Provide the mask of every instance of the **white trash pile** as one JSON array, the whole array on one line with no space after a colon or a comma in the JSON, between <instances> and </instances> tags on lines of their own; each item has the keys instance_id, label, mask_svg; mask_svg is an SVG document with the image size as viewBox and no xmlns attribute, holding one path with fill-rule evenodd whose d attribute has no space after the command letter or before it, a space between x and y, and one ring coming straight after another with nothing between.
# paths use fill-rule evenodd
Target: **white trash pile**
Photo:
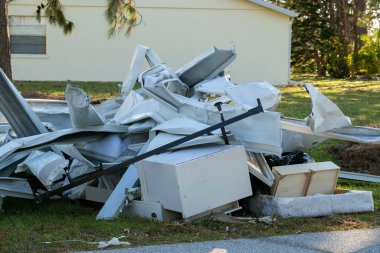
<instances>
[{"instance_id":1,"label":"white trash pile","mask_svg":"<svg viewBox=\"0 0 380 253\"><path fill-rule=\"evenodd\" d=\"M96 219L112 219L121 213L125 215L149 217L158 220L193 219L217 212L228 214L240 209L242 201L249 199L249 209L271 215L283 212L282 208L288 208L291 201L296 199L298 213L287 212L285 216L319 216L318 210L311 214L302 211L301 198L306 198L307 204L312 202L308 197L336 195L335 187L340 169L331 163L315 163L303 152L330 138L366 143L380 143L380 129L352 126L349 118L345 116L337 106L310 84L305 84L306 91L311 95L312 112L306 120L287 118L275 111L280 101L281 92L267 82L256 82L244 84L233 84L223 71L236 57L235 49L227 50L211 48L178 70L174 70L167 65L148 47L138 45L128 73L122 85L119 96L96 105L91 104L89 96L80 88L68 85L65 91L66 101L32 100L26 101L0 69L0 127L0 205L6 196L35 199L39 202L52 198L82 199L104 203ZM361 208L333 209L329 212L356 212L373 210L372 193L364 193L369 197ZM151 67L144 71L145 58ZM285 198L288 204L281 202L281 198Z\"/></svg>"}]
</instances>

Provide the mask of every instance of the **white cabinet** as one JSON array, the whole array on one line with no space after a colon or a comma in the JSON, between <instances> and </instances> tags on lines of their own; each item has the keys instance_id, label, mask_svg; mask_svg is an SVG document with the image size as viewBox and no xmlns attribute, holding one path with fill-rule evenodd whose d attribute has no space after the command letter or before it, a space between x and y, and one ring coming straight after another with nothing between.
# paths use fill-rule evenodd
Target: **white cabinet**
<instances>
[{"instance_id":1,"label":"white cabinet","mask_svg":"<svg viewBox=\"0 0 380 253\"><path fill-rule=\"evenodd\" d=\"M249 173L246 161L246 154L243 146L227 145L210 145L199 147L173 151L154 156L137 163L138 171L141 184L142 195L143 201L157 202L161 203L163 208L174 211L181 212L184 219L252 195L252 191L249 177Z\"/></svg>"}]
</instances>

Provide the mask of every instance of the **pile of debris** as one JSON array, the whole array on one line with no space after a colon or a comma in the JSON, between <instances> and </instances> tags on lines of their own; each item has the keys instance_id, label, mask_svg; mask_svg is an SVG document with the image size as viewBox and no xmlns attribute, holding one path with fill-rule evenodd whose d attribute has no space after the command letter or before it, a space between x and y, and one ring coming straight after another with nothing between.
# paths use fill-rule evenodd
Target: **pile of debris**
<instances>
[{"instance_id":1,"label":"pile of debris","mask_svg":"<svg viewBox=\"0 0 380 253\"><path fill-rule=\"evenodd\" d=\"M224 70L236 57L235 49L225 50L211 48L177 71L164 64L150 48L140 45L136 49L129 71L122 85L119 97L92 105L89 96L80 88L68 85L65 92L66 101L25 100L0 69L1 144L0 151L0 200L8 196L33 199L39 202L55 197L82 199L104 203L96 219L113 219L120 213L153 218L158 220L189 219L206 216L213 212L231 213L240 209L239 200L250 198L249 210L271 215L278 213L283 217L324 215L339 212L357 212L374 210L371 192L350 192L338 195L335 188L340 169L331 162L316 163L303 152L330 138L366 143L380 144L380 129L352 126L350 121L338 107L311 85L304 85L312 100L312 112L306 121L282 117L280 113L275 111L280 101L280 92L267 82L232 84L228 76L224 75ZM317 206L321 201L329 204L326 211ZM144 71L145 57L151 67ZM354 207L348 204L338 204L347 201L354 203ZM141 88L134 89L137 81L141 84Z\"/></svg>"}]
</instances>

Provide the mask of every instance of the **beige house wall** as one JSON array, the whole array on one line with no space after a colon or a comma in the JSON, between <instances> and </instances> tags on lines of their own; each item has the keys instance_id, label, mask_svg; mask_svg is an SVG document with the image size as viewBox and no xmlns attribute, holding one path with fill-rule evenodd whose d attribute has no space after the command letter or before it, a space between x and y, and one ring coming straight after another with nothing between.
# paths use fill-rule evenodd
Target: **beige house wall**
<instances>
[{"instance_id":1,"label":"beige house wall","mask_svg":"<svg viewBox=\"0 0 380 253\"><path fill-rule=\"evenodd\" d=\"M111 81L118 81L123 80L129 66L136 44L144 44L154 49L160 56L162 60L174 68L178 68L209 47L231 48L231 41L235 43L238 55L237 59L226 69L231 75L233 82L238 83L253 81L268 81L276 85L287 84L289 72L290 34L291 19L287 16L244 0L136 0L139 10L143 17L143 23L132 31L132 35L128 38L121 34L112 39L107 39L106 33L107 27L104 16L105 0L62 0L67 18L75 23L75 31L68 37L58 28L47 25L47 55L12 55L12 66L15 80L44 80ZM9 8L10 15L33 16L40 1L30 0L16 0Z\"/></svg>"}]
</instances>

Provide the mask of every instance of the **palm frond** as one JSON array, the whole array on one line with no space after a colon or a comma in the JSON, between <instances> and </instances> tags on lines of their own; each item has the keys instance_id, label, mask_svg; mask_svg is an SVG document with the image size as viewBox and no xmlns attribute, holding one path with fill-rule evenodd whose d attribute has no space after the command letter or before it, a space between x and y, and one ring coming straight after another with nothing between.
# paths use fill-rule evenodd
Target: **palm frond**
<instances>
[{"instance_id":1,"label":"palm frond","mask_svg":"<svg viewBox=\"0 0 380 253\"><path fill-rule=\"evenodd\" d=\"M46 0L46 1L45 5L42 1L39 6L37 6L36 16L37 20L41 21L41 14L44 9L44 13L47 18L49 23L53 25L57 25L59 27L63 29L64 34L69 34L73 31L74 27L74 23L66 19L65 15L64 14L62 5L59 0Z\"/></svg>"},{"instance_id":2,"label":"palm frond","mask_svg":"<svg viewBox=\"0 0 380 253\"><path fill-rule=\"evenodd\" d=\"M108 32L107 34L109 38L114 36L121 31L126 30L126 35L130 35L133 27L134 27L141 23L142 17L136 8L135 1L133 0L129 0L125 2L124 0L107 0L107 8L105 12L105 16L109 26Z\"/></svg>"}]
</instances>

